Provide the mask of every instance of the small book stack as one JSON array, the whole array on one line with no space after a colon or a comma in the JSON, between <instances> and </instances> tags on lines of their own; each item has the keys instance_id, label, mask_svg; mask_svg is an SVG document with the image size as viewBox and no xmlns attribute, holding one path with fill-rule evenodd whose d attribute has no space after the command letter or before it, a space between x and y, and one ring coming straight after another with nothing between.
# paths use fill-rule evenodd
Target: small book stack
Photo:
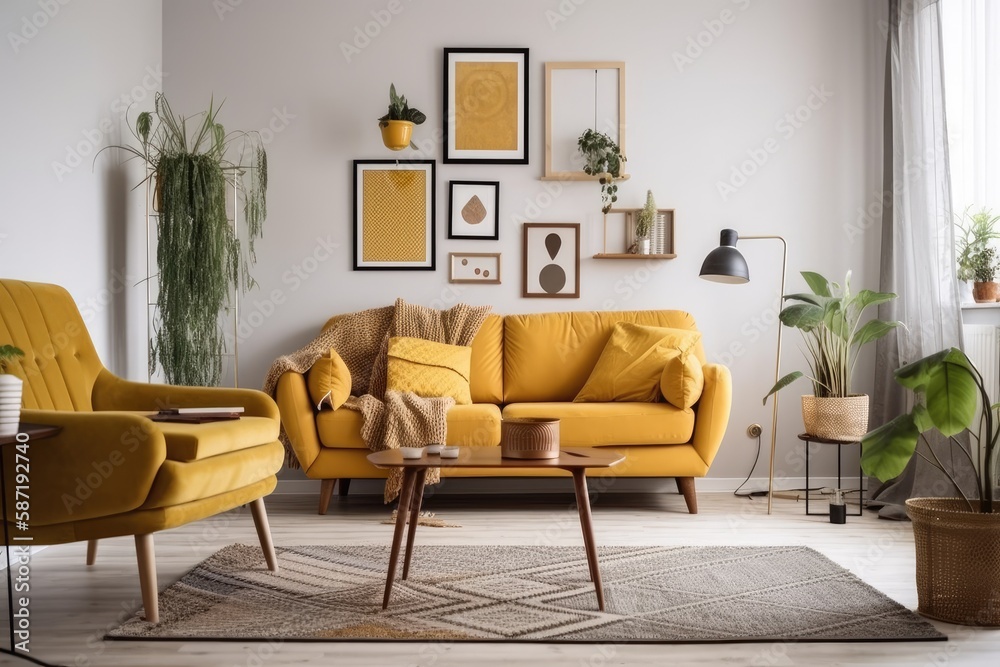
<instances>
[{"instance_id":1,"label":"small book stack","mask_svg":"<svg viewBox=\"0 0 1000 667\"><path fill-rule=\"evenodd\" d=\"M150 417L151 421L182 423L191 423L195 424L221 421L238 420L244 411L244 407L192 407L190 408L181 408L160 410L157 414Z\"/></svg>"}]
</instances>

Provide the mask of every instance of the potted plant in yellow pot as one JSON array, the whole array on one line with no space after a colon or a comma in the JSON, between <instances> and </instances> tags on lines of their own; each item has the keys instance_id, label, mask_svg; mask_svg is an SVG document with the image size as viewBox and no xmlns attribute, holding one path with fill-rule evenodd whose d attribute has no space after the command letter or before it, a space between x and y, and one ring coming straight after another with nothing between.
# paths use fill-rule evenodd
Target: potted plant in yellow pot
<instances>
[{"instance_id":1,"label":"potted plant in yellow pot","mask_svg":"<svg viewBox=\"0 0 1000 667\"><path fill-rule=\"evenodd\" d=\"M915 454L943 472L952 482L961 498L913 498L906 501L907 512L913 523L915 543L919 613L945 621L969 625L1000 626L1000 512L993 502L1000 480L995 453L1000 435L1000 420L996 411L1000 408L988 394L982 376L961 350L950 348L903 366L894 373L898 382L915 393L914 408L862 437L862 467L864 472L883 481L898 477ZM924 435L936 429L972 468L978 467L975 494L966 493ZM967 431L975 445L973 455L954 436ZM976 421L977 408L981 408L976 431L969 430Z\"/></svg>"},{"instance_id":2,"label":"potted plant in yellow pot","mask_svg":"<svg viewBox=\"0 0 1000 667\"><path fill-rule=\"evenodd\" d=\"M1 345L0 350L0 436L6 436L15 435L18 431L20 419L20 412L23 383L22 379L9 372L11 364L24 356L23 351L12 345Z\"/></svg>"},{"instance_id":3,"label":"potted plant in yellow pot","mask_svg":"<svg viewBox=\"0 0 1000 667\"><path fill-rule=\"evenodd\" d=\"M807 434L826 439L851 442L859 440L867 431L868 411L868 395L852 393L852 377L859 349L887 334L902 323L872 319L862 324L862 317L866 309L896 298L895 294L862 290L856 294L851 294L849 271L842 286L814 272L801 272L812 293L783 295L783 299L798 302L782 308L779 317L783 325L799 329L803 337L810 374L795 371L781 378L764 397L765 405L768 397L802 377L807 377L813 384L813 395L802 395L803 420Z\"/></svg>"},{"instance_id":4,"label":"potted plant in yellow pot","mask_svg":"<svg viewBox=\"0 0 1000 667\"><path fill-rule=\"evenodd\" d=\"M417 148L411 141L413 126L421 124L426 121L426 115L414 108L409 107L405 96L398 96L394 85L390 83L388 112L378 119L384 143L386 147L396 151L402 150L409 146Z\"/></svg>"}]
</instances>

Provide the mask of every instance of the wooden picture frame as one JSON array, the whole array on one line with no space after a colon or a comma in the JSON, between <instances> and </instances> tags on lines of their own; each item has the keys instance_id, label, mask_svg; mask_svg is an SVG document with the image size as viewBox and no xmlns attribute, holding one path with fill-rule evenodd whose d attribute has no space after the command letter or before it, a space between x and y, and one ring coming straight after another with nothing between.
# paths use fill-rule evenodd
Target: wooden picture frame
<instances>
[{"instance_id":1,"label":"wooden picture frame","mask_svg":"<svg viewBox=\"0 0 1000 667\"><path fill-rule=\"evenodd\" d=\"M618 145L623 155L627 155L625 141L625 63L618 61L588 61L584 62L545 62L545 163L543 180L596 180L597 176L591 176L582 171L582 164L576 142L586 129L592 129L609 135Z\"/></svg>"},{"instance_id":2,"label":"wooden picture frame","mask_svg":"<svg viewBox=\"0 0 1000 667\"><path fill-rule=\"evenodd\" d=\"M499 217L500 181L449 181L449 216L448 239L499 240Z\"/></svg>"},{"instance_id":3,"label":"wooden picture frame","mask_svg":"<svg viewBox=\"0 0 1000 667\"><path fill-rule=\"evenodd\" d=\"M522 298L580 298L580 223L522 223Z\"/></svg>"},{"instance_id":4,"label":"wooden picture frame","mask_svg":"<svg viewBox=\"0 0 1000 667\"><path fill-rule=\"evenodd\" d=\"M443 128L445 144L443 162L449 164L528 164L529 116L529 48L444 48L444 101Z\"/></svg>"},{"instance_id":5,"label":"wooden picture frame","mask_svg":"<svg viewBox=\"0 0 1000 667\"><path fill-rule=\"evenodd\" d=\"M676 209L657 208L657 214L662 214L665 219L665 232L664 236L665 248L663 253L643 254L628 253L629 248L636 241L634 231L636 217L642 209L638 208L614 208L604 215L603 236L603 251L592 256L596 259L671 259L677 258L674 232ZM622 231L623 244L620 251L608 251L608 235L609 221L612 226L621 226Z\"/></svg>"},{"instance_id":6,"label":"wooden picture frame","mask_svg":"<svg viewBox=\"0 0 1000 667\"><path fill-rule=\"evenodd\" d=\"M434 160L354 160L353 200L354 222L353 251L353 270L435 270L435 239L436 189Z\"/></svg>"},{"instance_id":7,"label":"wooden picture frame","mask_svg":"<svg viewBox=\"0 0 1000 667\"><path fill-rule=\"evenodd\" d=\"M501 284L501 253L478 253L454 252L449 254L449 283L458 283Z\"/></svg>"}]
</instances>

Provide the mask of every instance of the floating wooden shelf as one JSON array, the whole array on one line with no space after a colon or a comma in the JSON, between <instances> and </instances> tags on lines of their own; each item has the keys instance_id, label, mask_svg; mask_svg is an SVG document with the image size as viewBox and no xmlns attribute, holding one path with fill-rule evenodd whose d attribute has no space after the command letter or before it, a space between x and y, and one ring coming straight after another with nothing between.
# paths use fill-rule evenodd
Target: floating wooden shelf
<instances>
[{"instance_id":1,"label":"floating wooden shelf","mask_svg":"<svg viewBox=\"0 0 1000 667\"><path fill-rule=\"evenodd\" d=\"M606 172L601 174L589 175L582 172L559 172L552 175L539 177L541 181L597 181L602 178L606 178L611 175ZM630 180L631 174L624 174L611 180L615 182Z\"/></svg>"},{"instance_id":2,"label":"floating wooden shelf","mask_svg":"<svg viewBox=\"0 0 1000 667\"><path fill-rule=\"evenodd\" d=\"M620 253L598 253L593 256L594 259L630 259L634 260L647 259L659 259L663 260L668 259L674 259L678 256L674 253L664 254L642 254Z\"/></svg>"},{"instance_id":3,"label":"floating wooden shelf","mask_svg":"<svg viewBox=\"0 0 1000 667\"><path fill-rule=\"evenodd\" d=\"M603 247L603 252L594 255L594 259L675 259L677 255L674 240L674 219L675 213L674 209L657 209L657 213L664 216L667 227L665 231L665 248L668 252L649 254L636 254L625 252L608 252L607 236L608 232L608 214L604 214ZM624 246L618 246L627 249L633 247L635 218L641 209L636 208L620 209L610 209L610 214L623 216L624 232Z\"/></svg>"}]
</instances>

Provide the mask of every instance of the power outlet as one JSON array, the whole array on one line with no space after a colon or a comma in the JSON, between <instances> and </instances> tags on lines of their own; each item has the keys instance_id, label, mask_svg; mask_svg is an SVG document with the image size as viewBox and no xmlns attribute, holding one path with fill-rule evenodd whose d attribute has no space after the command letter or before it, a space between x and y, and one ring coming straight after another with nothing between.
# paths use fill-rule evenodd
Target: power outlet
<instances>
[{"instance_id":1,"label":"power outlet","mask_svg":"<svg viewBox=\"0 0 1000 667\"><path fill-rule=\"evenodd\" d=\"M761 436L762 430L761 424L753 423L747 427L746 431L748 438L757 438Z\"/></svg>"}]
</instances>

